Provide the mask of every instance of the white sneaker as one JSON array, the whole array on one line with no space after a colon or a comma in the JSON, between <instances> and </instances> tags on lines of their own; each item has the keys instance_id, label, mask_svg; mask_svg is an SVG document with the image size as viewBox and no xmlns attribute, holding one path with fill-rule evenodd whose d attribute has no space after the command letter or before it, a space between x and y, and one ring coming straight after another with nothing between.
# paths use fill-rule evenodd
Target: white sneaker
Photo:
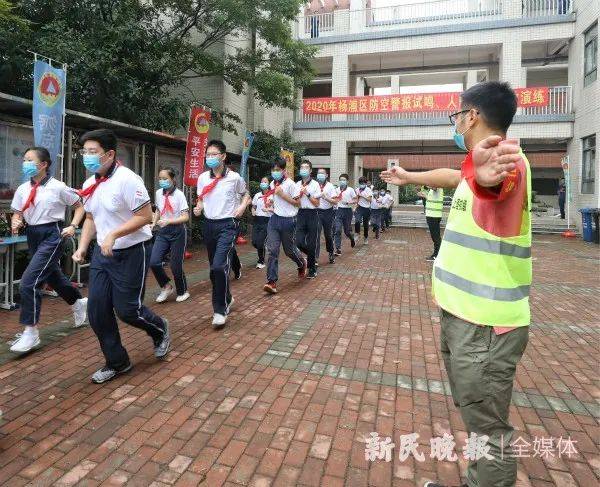
<instances>
[{"instance_id":1,"label":"white sneaker","mask_svg":"<svg viewBox=\"0 0 600 487\"><path fill-rule=\"evenodd\" d=\"M263 263L257 263L256 266L257 269L261 269L265 268L265 264Z\"/></svg>"},{"instance_id":2,"label":"white sneaker","mask_svg":"<svg viewBox=\"0 0 600 487\"><path fill-rule=\"evenodd\" d=\"M367 237L366 239L365 237L364 241L364 245L368 245L369 242Z\"/></svg>"},{"instance_id":3,"label":"white sneaker","mask_svg":"<svg viewBox=\"0 0 600 487\"><path fill-rule=\"evenodd\" d=\"M16 335L16 340L12 344L10 351L20 353L25 353L40 345L39 331L37 329L33 332L25 332Z\"/></svg>"},{"instance_id":4,"label":"white sneaker","mask_svg":"<svg viewBox=\"0 0 600 487\"><path fill-rule=\"evenodd\" d=\"M233 305L235 301L232 295L231 300L228 304L226 310L226 314L227 316L230 312Z\"/></svg>"},{"instance_id":5,"label":"white sneaker","mask_svg":"<svg viewBox=\"0 0 600 487\"><path fill-rule=\"evenodd\" d=\"M190 298L190 294L189 292L185 292L185 293L176 297L176 302L181 302L185 301Z\"/></svg>"},{"instance_id":6,"label":"white sneaker","mask_svg":"<svg viewBox=\"0 0 600 487\"><path fill-rule=\"evenodd\" d=\"M81 298L76 301L71 307L73 312L74 322L74 328L77 328L83 326L87 318L87 306L88 298Z\"/></svg>"},{"instance_id":7,"label":"white sneaker","mask_svg":"<svg viewBox=\"0 0 600 487\"><path fill-rule=\"evenodd\" d=\"M212 324L214 329L218 329L223 327L225 324L228 316L217 313L214 313L213 318Z\"/></svg>"},{"instance_id":8,"label":"white sneaker","mask_svg":"<svg viewBox=\"0 0 600 487\"><path fill-rule=\"evenodd\" d=\"M163 288L162 288L160 293L156 299L157 304L158 303L162 303L166 301L171 294L173 294L174 290L172 286L168 285Z\"/></svg>"}]
</instances>

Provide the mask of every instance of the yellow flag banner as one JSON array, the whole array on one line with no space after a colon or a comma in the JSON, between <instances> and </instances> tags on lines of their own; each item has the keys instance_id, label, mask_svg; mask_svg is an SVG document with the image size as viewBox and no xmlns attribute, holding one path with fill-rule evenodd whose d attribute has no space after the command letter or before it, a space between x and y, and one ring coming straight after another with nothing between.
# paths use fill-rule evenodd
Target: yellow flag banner
<instances>
[{"instance_id":1,"label":"yellow flag banner","mask_svg":"<svg viewBox=\"0 0 600 487\"><path fill-rule=\"evenodd\" d=\"M286 173L288 177L293 178L294 176L294 152L286 149L281 148L280 155L286 162Z\"/></svg>"}]
</instances>

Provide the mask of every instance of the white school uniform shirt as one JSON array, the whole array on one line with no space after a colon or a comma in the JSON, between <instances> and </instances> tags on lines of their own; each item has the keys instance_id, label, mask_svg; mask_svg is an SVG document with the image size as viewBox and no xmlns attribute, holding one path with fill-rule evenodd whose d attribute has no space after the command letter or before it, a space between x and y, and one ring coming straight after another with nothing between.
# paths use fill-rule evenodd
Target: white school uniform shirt
<instances>
[{"instance_id":1,"label":"white school uniform shirt","mask_svg":"<svg viewBox=\"0 0 600 487\"><path fill-rule=\"evenodd\" d=\"M371 209L381 209L383 206L383 197L378 195L379 194L374 194L372 199L371 202Z\"/></svg>"},{"instance_id":2,"label":"white school uniform shirt","mask_svg":"<svg viewBox=\"0 0 600 487\"><path fill-rule=\"evenodd\" d=\"M262 191L255 194L252 201L252 205L255 209L255 215L262 217L270 217L272 213L271 211L267 211L265 205L265 201ZM267 201L272 201L273 197L272 195L267 197Z\"/></svg>"},{"instance_id":3,"label":"white school uniform shirt","mask_svg":"<svg viewBox=\"0 0 600 487\"><path fill-rule=\"evenodd\" d=\"M90 196L84 198L84 207L86 212L92 215L96 229L96 237L98 244L102 245L107 235L121 226L132 218L136 212L150 203L150 197L141 177L123 165L116 165L107 173L108 179L98 185L94 193ZM151 239L152 235L149 224L128 235L116 239L113 249L123 249ZM84 189L94 184L97 176L93 175L82 184Z\"/></svg>"},{"instance_id":4,"label":"white school uniform shirt","mask_svg":"<svg viewBox=\"0 0 600 487\"><path fill-rule=\"evenodd\" d=\"M35 198L33 202L22 215L27 224L32 225L38 225L57 222L64 221L66 208L71 206L81 200L76 191L69 187L64 183L55 179L50 176L48 176L42 180L37 188ZM17 189L13 197L11 204L13 211L21 211L29 197L34 182L31 180L20 185Z\"/></svg>"},{"instance_id":5,"label":"white school uniform shirt","mask_svg":"<svg viewBox=\"0 0 600 487\"><path fill-rule=\"evenodd\" d=\"M356 197L356 191L351 187L347 186L345 190L342 190L342 187L338 188L338 197L341 193L341 198L338 203L338 208L349 208L353 206L353 201Z\"/></svg>"},{"instance_id":6,"label":"white school uniform shirt","mask_svg":"<svg viewBox=\"0 0 600 487\"><path fill-rule=\"evenodd\" d=\"M291 204L286 201L281 197L275 193L273 203L274 214L283 217L295 217L298 212L298 207ZM300 196L300 189L294 181L286 177L280 184L285 194L291 198L296 199ZM275 189L275 184L273 180L270 185L271 189Z\"/></svg>"},{"instance_id":7,"label":"white school uniform shirt","mask_svg":"<svg viewBox=\"0 0 600 487\"><path fill-rule=\"evenodd\" d=\"M358 201L358 205L365 208L370 208L370 203L368 200L364 199L370 197L374 196L372 190L368 187L362 190L359 187L356 191L356 192L359 197Z\"/></svg>"},{"instance_id":8,"label":"white school uniform shirt","mask_svg":"<svg viewBox=\"0 0 600 487\"><path fill-rule=\"evenodd\" d=\"M246 193L246 184L243 178L236 172L230 169L226 169L225 175L221 178L213 189L203 197L203 211L206 218L211 219L220 219L233 218L236 210L239 205L242 198ZM205 171L199 177L197 183L197 191L198 197L202 192L203 188L212 182L214 178L211 171Z\"/></svg>"},{"instance_id":9,"label":"white school uniform shirt","mask_svg":"<svg viewBox=\"0 0 600 487\"><path fill-rule=\"evenodd\" d=\"M389 194L385 193L387 194L383 197L383 203L385 208L391 208L391 207L393 203L393 197Z\"/></svg>"},{"instance_id":10,"label":"white school uniform shirt","mask_svg":"<svg viewBox=\"0 0 600 487\"><path fill-rule=\"evenodd\" d=\"M321 192L321 196L319 203L319 209L331 209L334 205L327 201L323 196L325 196L330 199L334 199L337 195L337 190L331 182L327 181L322 188L319 183L319 188Z\"/></svg>"},{"instance_id":11,"label":"white school uniform shirt","mask_svg":"<svg viewBox=\"0 0 600 487\"><path fill-rule=\"evenodd\" d=\"M155 196L155 203L161 219L167 219L178 218L182 212L189 210L189 206L186 198L183 192L177 188L168 190L169 196L169 201L174 212L167 211L163 213L166 200L165 190L161 189L157 190Z\"/></svg>"},{"instance_id":12,"label":"white school uniform shirt","mask_svg":"<svg viewBox=\"0 0 600 487\"><path fill-rule=\"evenodd\" d=\"M318 205L316 206L310 201L308 195L313 198L321 198L321 189L319 184L315 179L311 179L305 187L303 184L303 180L296 182L298 188L299 194L301 189L304 187L304 189L307 194L303 194L301 198L301 204L300 208L307 209L314 209L318 208Z\"/></svg>"}]
</instances>

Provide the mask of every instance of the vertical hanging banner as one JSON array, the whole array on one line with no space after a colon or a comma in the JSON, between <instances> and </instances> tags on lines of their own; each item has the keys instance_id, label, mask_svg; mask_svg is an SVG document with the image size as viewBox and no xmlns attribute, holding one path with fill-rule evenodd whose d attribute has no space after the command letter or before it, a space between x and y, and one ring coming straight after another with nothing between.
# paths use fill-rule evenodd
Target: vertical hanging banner
<instances>
[{"instance_id":1,"label":"vertical hanging banner","mask_svg":"<svg viewBox=\"0 0 600 487\"><path fill-rule=\"evenodd\" d=\"M63 118L65 110L66 78L66 73L64 69L56 68L43 61L34 60L33 110L32 110L35 145L45 147L49 152L53 163L50 168L51 173L54 173L62 154Z\"/></svg>"},{"instance_id":2,"label":"vertical hanging banner","mask_svg":"<svg viewBox=\"0 0 600 487\"><path fill-rule=\"evenodd\" d=\"M206 148L208 140L208 134L210 126L211 114L210 110L204 107L193 106L190 111L184 170L184 175L183 180L185 185L190 186L196 186L198 178L202 171L204 164Z\"/></svg>"},{"instance_id":3,"label":"vertical hanging banner","mask_svg":"<svg viewBox=\"0 0 600 487\"><path fill-rule=\"evenodd\" d=\"M240 175L245 179L247 168L247 164L249 156L250 151L254 140L255 134L247 130L246 129L246 134L244 140L241 159L240 171Z\"/></svg>"},{"instance_id":4,"label":"vertical hanging banner","mask_svg":"<svg viewBox=\"0 0 600 487\"><path fill-rule=\"evenodd\" d=\"M293 178L294 178L294 152L292 151L281 148L280 155L286 162L286 168L285 170L288 177Z\"/></svg>"}]
</instances>

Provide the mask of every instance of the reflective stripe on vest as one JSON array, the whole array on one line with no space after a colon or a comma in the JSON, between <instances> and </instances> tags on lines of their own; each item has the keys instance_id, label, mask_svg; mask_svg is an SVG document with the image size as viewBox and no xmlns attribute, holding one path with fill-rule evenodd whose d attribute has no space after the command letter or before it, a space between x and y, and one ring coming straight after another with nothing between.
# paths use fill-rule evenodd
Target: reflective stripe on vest
<instances>
[{"instance_id":1,"label":"reflective stripe on vest","mask_svg":"<svg viewBox=\"0 0 600 487\"><path fill-rule=\"evenodd\" d=\"M473 236L447 229L444 234L444 240L467 248L484 252L504 255L521 258L531 258L531 247L523 247L503 241L494 240Z\"/></svg>"},{"instance_id":2,"label":"reflective stripe on vest","mask_svg":"<svg viewBox=\"0 0 600 487\"><path fill-rule=\"evenodd\" d=\"M439 189L437 192L430 190L428 191L426 200L425 211L426 217L436 217L441 218L443 209L443 202L444 194L443 189ZM438 197L434 197L437 193Z\"/></svg>"}]
</instances>

